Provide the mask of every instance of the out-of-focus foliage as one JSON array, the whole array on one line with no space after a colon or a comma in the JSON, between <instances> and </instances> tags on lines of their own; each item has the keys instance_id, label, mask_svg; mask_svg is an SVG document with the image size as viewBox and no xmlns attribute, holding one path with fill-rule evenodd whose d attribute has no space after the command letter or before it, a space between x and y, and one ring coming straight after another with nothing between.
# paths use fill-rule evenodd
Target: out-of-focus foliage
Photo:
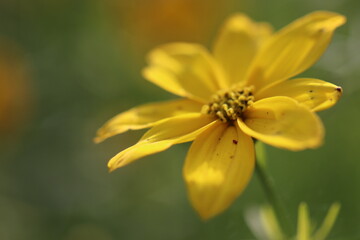
<instances>
[{"instance_id":1,"label":"out-of-focus foliage","mask_svg":"<svg viewBox=\"0 0 360 240\"><path fill-rule=\"evenodd\" d=\"M246 212L246 220L249 227L257 238L260 240L264 239L267 240L286 240L290 239L299 240L325 240L331 231L341 208L340 204L336 203L332 204L322 222L312 220L310 216L309 209L305 202L299 204L296 232L296 236L291 236L284 233L280 224L277 219L274 209L270 205L265 205L257 208L255 207Z\"/></svg>"},{"instance_id":2,"label":"out-of-focus foliage","mask_svg":"<svg viewBox=\"0 0 360 240\"><path fill-rule=\"evenodd\" d=\"M360 187L360 168L358 140L360 136L358 121L360 117L360 86L359 77L360 51L357 45L360 41L359 16L360 2L355 0L308 0L300 1L290 0L268 1L264 0L242 1L182 1L176 9L166 1L93 1L66 0L50 1L16 1L6 0L0 2L0 36L21 50L14 53L20 61L11 62L5 50L0 52L0 59L7 59L5 64L22 64L27 69L25 89L32 92L32 100L21 100L20 115L28 110L30 116L9 122L17 129L22 129L22 134L14 141L3 134L0 139L0 239L54 240L103 239L254 239L242 216L246 208L264 203L265 199L255 175L244 193L226 213L206 223L200 221L188 202L181 174L183 162L188 144L180 145L160 154L148 157L132 165L109 174L105 163L113 155L136 142L143 132L130 132L97 145L92 142L96 129L111 116L142 103L167 99L171 96L142 79L139 71L144 64L143 53L155 44L176 40L198 41L209 46L219 26L228 14L243 11L256 20L271 22L276 30L293 20L315 10L331 10L347 16L349 22L336 32L333 42L326 53L316 65L301 76L315 76L343 87L344 93L339 103L333 108L321 113L326 129L325 145L319 149L300 152L289 152L267 147L267 165L274 178L277 191L284 198L291 222L296 222L296 208L304 200L309 206L313 220L321 222L329 207L335 201L341 203L342 209L328 239L356 239L360 237ZM21 65L10 72L10 76L20 76L22 69ZM24 99L25 94L20 94L17 100ZM190 19L193 24L183 25ZM13 87L6 94L17 89Z\"/></svg>"}]
</instances>

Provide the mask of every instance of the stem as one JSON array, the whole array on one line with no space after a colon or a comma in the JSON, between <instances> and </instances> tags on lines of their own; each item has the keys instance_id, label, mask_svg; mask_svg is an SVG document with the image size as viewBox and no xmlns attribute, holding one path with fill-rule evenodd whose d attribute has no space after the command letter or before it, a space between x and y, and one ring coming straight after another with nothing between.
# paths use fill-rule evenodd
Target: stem
<instances>
[{"instance_id":1,"label":"stem","mask_svg":"<svg viewBox=\"0 0 360 240\"><path fill-rule=\"evenodd\" d=\"M275 192L274 188L273 181L266 171L265 165L261 164L259 164L257 160L256 163L256 171L263 189L267 198L269 203L270 203L274 210L277 218L279 221L280 225L284 232L288 237L291 233L288 218L285 211L284 210L282 202L278 196Z\"/></svg>"}]
</instances>

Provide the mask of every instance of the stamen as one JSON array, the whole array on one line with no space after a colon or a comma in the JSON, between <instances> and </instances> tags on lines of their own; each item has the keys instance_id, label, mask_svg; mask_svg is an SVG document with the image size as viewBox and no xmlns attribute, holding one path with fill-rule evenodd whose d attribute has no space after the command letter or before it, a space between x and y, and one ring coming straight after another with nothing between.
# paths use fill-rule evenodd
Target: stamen
<instances>
[{"instance_id":1,"label":"stamen","mask_svg":"<svg viewBox=\"0 0 360 240\"><path fill-rule=\"evenodd\" d=\"M245 87L241 89L229 91L224 93L217 94L212 97L212 101L208 104L203 106L202 113L213 115L217 117L223 122L234 121L241 117L242 112L246 110L250 106L254 103L254 97L252 93L255 87L251 86L249 87Z\"/></svg>"}]
</instances>

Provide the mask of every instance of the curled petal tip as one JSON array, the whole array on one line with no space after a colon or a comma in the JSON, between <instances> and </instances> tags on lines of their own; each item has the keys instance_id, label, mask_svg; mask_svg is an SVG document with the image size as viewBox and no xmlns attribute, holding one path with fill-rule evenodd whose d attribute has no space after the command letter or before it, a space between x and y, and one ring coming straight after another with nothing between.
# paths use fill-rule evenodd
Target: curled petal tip
<instances>
[{"instance_id":1,"label":"curled petal tip","mask_svg":"<svg viewBox=\"0 0 360 240\"><path fill-rule=\"evenodd\" d=\"M114 166L114 165L110 163L106 166L108 167L108 172L111 173L118 168Z\"/></svg>"},{"instance_id":2,"label":"curled petal tip","mask_svg":"<svg viewBox=\"0 0 360 240\"><path fill-rule=\"evenodd\" d=\"M101 137L97 136L93 138L93 142L96 144L101 143L103 140Z\"/></svg>"}]
</instances>

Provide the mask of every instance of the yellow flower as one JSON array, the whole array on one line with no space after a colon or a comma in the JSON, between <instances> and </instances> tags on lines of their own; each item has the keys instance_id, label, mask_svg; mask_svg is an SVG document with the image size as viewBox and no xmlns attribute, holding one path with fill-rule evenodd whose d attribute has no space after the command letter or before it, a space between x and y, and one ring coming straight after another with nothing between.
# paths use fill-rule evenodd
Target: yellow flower
<instances>
[{"instance_id":1,"label":"yellow flower","mask_svg":"<svg viewBox=\"0 0 360 240\"><path fill-rule=\"evenodd\" d=\"M293 150L299 150L318 147L322 143L324 131L321 121L314 112L326 109L334 105L341 95L341 87L320 80L310 78L288 79L302 72L314 64L328 46L335 29L346 22L345 17L335 13L321 11L310 14L297 20L281 30L273 34L270 26L265 23L255 23L243 14L236 14L228 19L222 28L211 52L199 45L190 43L174 43L163 45L151 51L148 57L149 64L142 72L146 79L172 93L179 95L181 99L158 103L147 104L131 109L112 118L97 132L96 143L124 131L151 127L137 143L119 153L109 161L108 166L111 171L128 164L144 156L166 150L174 144L193 141L185 162L183 172L192 205L203 219L208 219L224 211L244 189L252 176L255 158L253 138L277 147Z\"/></svg>"}]
</instances>

